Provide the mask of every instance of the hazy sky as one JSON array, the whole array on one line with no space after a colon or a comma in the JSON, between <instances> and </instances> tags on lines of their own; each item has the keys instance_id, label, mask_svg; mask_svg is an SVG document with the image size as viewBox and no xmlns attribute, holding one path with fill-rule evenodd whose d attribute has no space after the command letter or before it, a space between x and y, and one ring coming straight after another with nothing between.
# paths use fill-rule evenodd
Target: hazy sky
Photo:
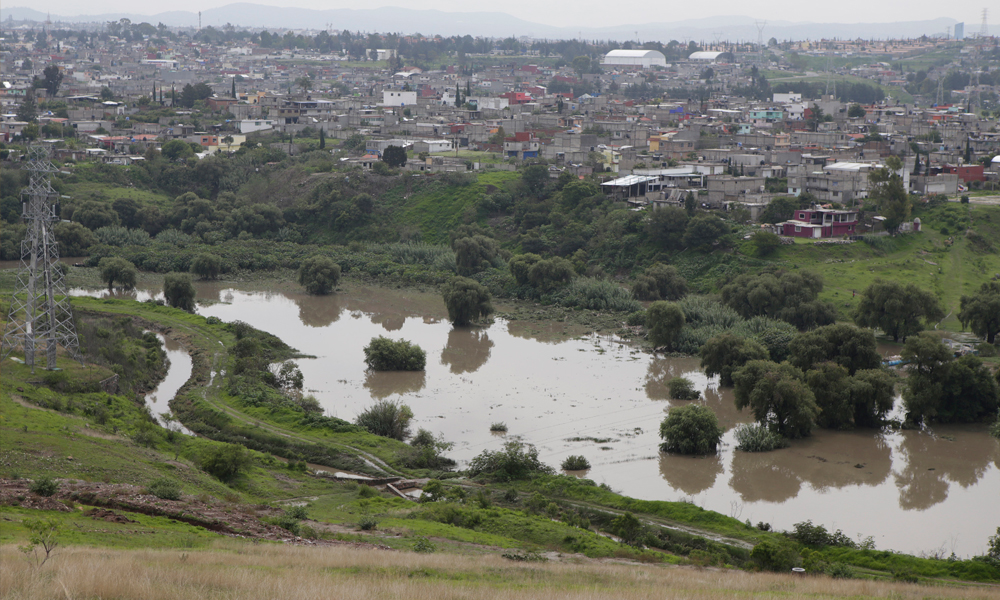
<instances>
[{"instance_id":1,"label":"hazy sky","mask_svg":"<svg viewBox=\"0 0 1000 600\"><path fill-rule=\"evenodd\" d=\"M403 6L414 9L434 9L452 12L488 11L503 12L530 21L559 26L602 26L637 23L664 22L734 15L773 20L841 23L911 21L948 17L971 24L980 23L982 8L992 5L990 20L995 21L1000 15L1000 6L993 2L964 0L941 2L937 0L842 0L835 2L820 2L804 0L775 0L751 3L744 0L712 0L708 2L656 2L632 0L620 0L613 2L553 0L510 0L494 4L468 2L464 0L373 0L361 3L344 0L290 0L286 2L258 0L254 4L321 9L352 8L372 8L384 6ZM97 14L111 12L126 12L151 15L174 10L196 11L233 4L233 0L182 0L139 2L132 0L97 0L89 3L76 0L3 0L7 6L25 6L59 15Z\"/></svg>"}]
</instances>

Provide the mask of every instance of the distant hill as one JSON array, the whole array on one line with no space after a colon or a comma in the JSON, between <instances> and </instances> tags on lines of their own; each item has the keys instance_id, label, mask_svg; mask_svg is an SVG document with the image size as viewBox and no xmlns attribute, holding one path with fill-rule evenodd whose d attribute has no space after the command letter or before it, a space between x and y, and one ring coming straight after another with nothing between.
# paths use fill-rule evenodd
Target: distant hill
<instances>
[{"instance_id":1,"label":"distant hill","mask_svg":"<svg viewBox=\"0 0 1000 600\"><path fill-rule=\"evenodd\" d=\"M450 35L468 35L493 37L526 36L537 38L570 39L576 38L626 40L660 40L665 42L671 39L709 41L717 38L733 41L757 40L758 34L753 18L745 16L721 16L670 22L646 23L593 28L581 27L561 27L531 22L500 12L450 12L389 7L370 9L342 9L318 10L270 6L248 3L236 3L202 11L202 26L219 26L229 23L237 26L303 29L317 29L328 25L333 29ZM877 39L942 34L957 21L949 17L931 20L884 23L818 23L778 21L769 22L764 31L765 38L789 39L852 38ZM9 19L42 22L46 20L80 23L106 22L126 17L135 22L163 23L170 26L198 26L198 16L196 12L172 11L149 15L122 13L51 15L26 7L2 7L0 11L0 20Z\"/></svg>"}]
</instances>

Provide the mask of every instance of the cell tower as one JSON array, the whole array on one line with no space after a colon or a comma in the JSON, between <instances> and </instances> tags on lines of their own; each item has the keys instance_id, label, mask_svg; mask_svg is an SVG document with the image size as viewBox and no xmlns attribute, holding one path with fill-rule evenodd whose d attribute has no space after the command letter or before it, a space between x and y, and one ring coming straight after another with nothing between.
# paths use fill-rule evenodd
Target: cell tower
<instances>
[{"instance_id":1,"label":"cell tower","mask_svg":"<svg viewBox=\"0 0 1000 600\"><path fill-rule=\"evenodd\" d=\"M989 37L987 16L988 18L988 9L983 7L982 14L982 21L980 30L979 37L984 38Z\"/></svg>"},{"instance_id":2,"label":"cell tower","mask_svg":"<svg viewBox=\"0 0 1000 600\"><path fill-rule=\"evenodd\" d=\"M758 42L759 58L759 62L762 66L764 63L764 43L763 32L767 22L766 20L764 21L755 21L755 24L758 31Z\"/></svg>"},{"instance_id":3,"label":"cell tower","mask_svg":"<svg viewBox=\"0 0 1000 600\"><path fill-rule=\"evenodd\" d=\"M63 275L58 263L58 248L53 231L53 224L57 221L55 200L58 196L49 183L49 174L58 170L50 161L48 147L36 145L27 149L29 184L22 193L23 217L27 223L27 231L21 247L21 262L2 340L0 359L6 358L18 347L24 352L24 362L34 371L37 353L45 352L47 369L56 369L57 347L61 346L73 357L79 359L79 345Z\"/></svg>"}]
</instances>

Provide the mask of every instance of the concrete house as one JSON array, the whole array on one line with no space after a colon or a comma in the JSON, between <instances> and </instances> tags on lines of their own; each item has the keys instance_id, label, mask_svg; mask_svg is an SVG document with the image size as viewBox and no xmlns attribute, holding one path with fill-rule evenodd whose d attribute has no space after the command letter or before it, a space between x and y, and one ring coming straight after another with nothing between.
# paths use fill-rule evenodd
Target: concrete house
<instances>
[{"instance_id":1,"label":"concrete house","mask_svg":"<svg viewBox=\"0 0 1000 600\"><path fill-rule=\"evenodd\" d=\"M793 218L778 225L782 235L793 237L816 238L814 239L837 237L845 235L853 235L859 222L859 212L852 210L838 210L814 208L796 210L793 214Z\"/></svg>"}]
</instances>

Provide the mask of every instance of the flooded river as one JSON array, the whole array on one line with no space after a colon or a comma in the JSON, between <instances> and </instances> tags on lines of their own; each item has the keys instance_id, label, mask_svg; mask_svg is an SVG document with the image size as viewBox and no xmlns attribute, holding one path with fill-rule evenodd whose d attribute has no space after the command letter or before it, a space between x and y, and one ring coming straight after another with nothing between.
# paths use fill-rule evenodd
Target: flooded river
<instances>
[{"instance_id":1,"label":"flooded river","mask_svg":"<svg viewBox=\"0 0 1000 600\"><path fill-rule=\"evenodd\" d=\"M220 284L198 284L199 297L219 303L199 307L199 313L228 321L240 319L276 335L302 352L318 358L298 360L307 388L330 414L350 421L377 398L398 399L411 407L415 416L414 431L421 426L456 443L451 456L464 463L485 449L500 449L506 437L489 433L491 423L505 422L508 433L537 446L543 461L556 467L569 455L581 454L593 464L586 476L627 495L643 499L682 500L744 520L767 522L782 530L807 519L854 537L871 535L880 549L968 556L985 553L987 537L1000 525L1000 444L981 426L936 427L931 431L889 433L816 431L815 436L773 453L751 454L733 451L733 426L752 419L734 408L732 392L700 372L697 359L655 357L605 337L567 335L558 324L541 326L500 320L485 328L452 328L438 294L359 287L327 297L236 290ZM659 453L658 426L669 406L665 382L676 374L691 377L727 432L716 456L692 458ZM377 335L410 340L427 351L427 371L420 373L366 373L362 348Z\"/></svg>"}]
</instances>

